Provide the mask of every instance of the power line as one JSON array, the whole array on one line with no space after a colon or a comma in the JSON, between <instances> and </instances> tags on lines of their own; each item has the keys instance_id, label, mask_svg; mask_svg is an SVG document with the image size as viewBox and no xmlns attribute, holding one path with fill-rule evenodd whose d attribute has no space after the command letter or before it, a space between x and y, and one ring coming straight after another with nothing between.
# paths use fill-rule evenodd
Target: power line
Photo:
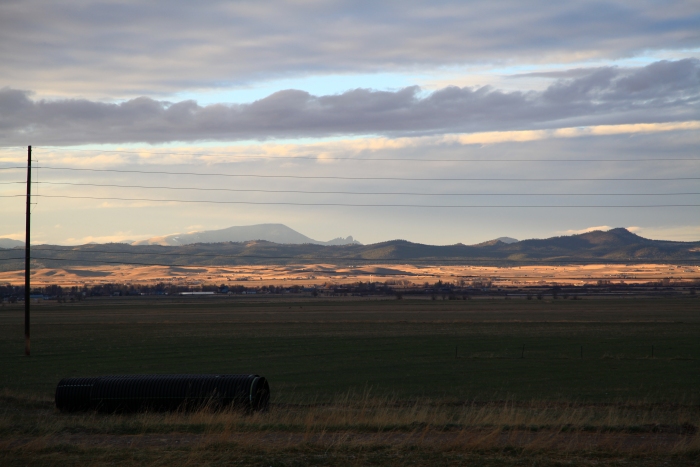
<instances>
[{"instance_id":1,"label":"power line","mask_svg":"<svg viewBox=\"0 0 700 467\"><path fill-rule=\"evenodd\" d=\"M84 171L95 172L126 173L177 175L206 176L247 178L275 178L308 179L351 180L380 180L411 181L511 181L534 182L561 181L667 181L700 180L700 177L643 178L523 178L416 178L394 177L354 177L332 176L307 176L285 175L239 174L206 173L190 172L153 171L131 170L75 168L48 166L42 166L38 168L50 170Z\"/></svg>"},{"instance_id":2,"label":"power line","mask_svg":"<svg viewBox=\"0 0 700 467\"><path fill-rule=\"evenodd\" d=\"M234 201L196 200L164 199L138 198L104 197L55 195L36 195L36 197L49 198L102 200L133 201L165 202L212 204L260 205L314 206L345 207L397 207L420 208L659 208L682 207L700 207L700 204L669 204L647 205L429 205L407 204L363 204L341 203L308 203L286 202L268 202ZM4 197L20 196L22 195L10 195Z\"/></svg>"},{"instance_id":3,"label":"power line","mask_svg":"<svg viewBox=\"0 0 700 467\"><path fill-rule=\"evenodd\" d=\"M200 156L214 156L234 158L253 159L318 160L316 161L339 160L356 161L361 162L384 161L411 162L462 162L466 163L513 162L643 162L666 161L700 161L700 158L652 158L630 159L445 159L423 158L368 158L301 156L244 155L220 153L198 152L193 153L189 152L164 152L142 151L109 150L89 149L75 149L55 148L47 148L52 151L75 152L73 151L106 153L127 154L142 154L145 152L152 155L177 155Z\"/></svg>"},{"instance_id":4,"label":"power line","mask_svg":"<svg viewBox=\"0 0 700 467\"><path fill-rule=\"evenodd\" d=\"M435 193L413 192L362 192L340 191L318 191L296 190L277 190L210 188L192 187L155 186L137 185L103 184L85 183L58 182L35 182L44 184L74 186L129 188L156 189L179 190L204 191L243 192L276 193L323 194L364 195L404 195L427 196L669 196L700 195L700 192L676 193ZM25 182L0 182L0 184L10 184L23 183Z\"/></svg>"}]
</instances>

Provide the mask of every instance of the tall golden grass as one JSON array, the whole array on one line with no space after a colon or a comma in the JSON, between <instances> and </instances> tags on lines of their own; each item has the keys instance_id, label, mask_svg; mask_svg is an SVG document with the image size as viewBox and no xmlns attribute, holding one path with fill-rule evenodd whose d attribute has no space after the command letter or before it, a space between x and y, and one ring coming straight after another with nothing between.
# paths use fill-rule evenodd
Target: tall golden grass
<instances>
[{"instance_id":1,"label":"tall golden grass","mask_svg":"<svg viewBox=\"0 0 700 467\"><path fill-rule=\"evenodd\" d=\"M234 441L253 446L288 446L308 443L332 446L349 446L378 444L439 446L445 449L487 449L512 445L522 448L568 450L599 448L614 450L662 449L667 452L700 451L700 438L697 427L700 423L700 406L680 404L674 405L636 401L602 404L533 400L525 403L511 400L460 403L433 399L400 400L392 397L374 397L369 391L336 395L331 403L273 404L268 412L250 414L231 408L223 410L204 409L194 412L107 414L92 412L66 414L58 412L48 398L22 396L6 391L0 395L0 433L6 442L18 436L29 436L37 446L73 435L84 441L91 436L137 437L136 442L149 444L149 438L164 435L180 436L184 441L207 445Z\"/></svg>"}]
</instances>

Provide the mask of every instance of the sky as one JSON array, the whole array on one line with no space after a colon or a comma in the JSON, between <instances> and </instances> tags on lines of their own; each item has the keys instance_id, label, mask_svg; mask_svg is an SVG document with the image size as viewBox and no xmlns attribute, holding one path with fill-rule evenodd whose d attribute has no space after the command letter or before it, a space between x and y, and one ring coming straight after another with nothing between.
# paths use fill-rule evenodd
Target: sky
<instances>
[{"instance_id":1,"label":"sky","mask_svg":"<svg viewBox=\"0 0 700 467\"><path fill-rule=\"evenodd\" d=\"M696 1L383 1L166 1L6 1L0 4L0 238L24 239L26 146L33 146L32 243L74 244L136 240L177 233L263 223L282 223L320 241L350 235L364 244L399 239L432 244L476 243L503 236L527 240L623 226L647 238L700 241L700 4Z\"/></svg>"}]
</instances>

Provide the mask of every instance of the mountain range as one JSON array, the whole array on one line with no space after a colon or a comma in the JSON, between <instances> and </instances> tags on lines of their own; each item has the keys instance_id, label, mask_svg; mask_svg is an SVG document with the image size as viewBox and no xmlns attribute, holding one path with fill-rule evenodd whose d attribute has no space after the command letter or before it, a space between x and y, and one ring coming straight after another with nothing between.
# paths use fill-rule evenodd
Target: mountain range
<instances>
[{"instance_id":1,"label":"mountain range","mask_svg":"<svg viewBox=\"0 0 700 467\"><path fill-rule=\"evenodd\" d=\"M490 265L509 265L518 264L610 262L637 263L652 262L700 264L700 242L683 242L646 239L623 228L617 228L607 231L595 231L576 235L518 241L506 243L498 239L475 245L458 244L445 246L426 245L402 240L395 240L368 245L354 244L339 245L299 244L283 244L262 240L240 242L198 243L179 246L111 244L92 244L77 246L62 246L42 245L32 246L33 267L61 268L71 265L91 266L116 263L185 266L263 264L285 264L305 262L339 264L365 264L369 262L419 262L437 264L452 264L456 262ZM0 250L0 259L17 257L17 261L1 261L2 270L22 269L22 263L16 249Z\"/></svg>"},{"instance_id":2,"label":"mountain range","mask_svg":"<svg viewBox=\"0 0 700 467\"><path fill-rule=\"evenodd\" d=\"M339 237L325 242L312 239L294 230L283 224L259 224L247 226L236 226L218 230L195 232L156 237L131 243L133 245L150 245L177 246L200 243L241 242L261 240L282 244L303 244L332 245L361 244L349 236L345 238Z\"/></svg>"},{"instance_id":3,"label":"mountain range","mask_svg":"<svg viewBox=\"0 0 700 467\"><path fill-rule=\"evenodd\" d=\"M0 238L0 248L5 248L5 249L18 247L22 247L24 246L24 242L7 238Z\"/></svg>"}]
</instances>

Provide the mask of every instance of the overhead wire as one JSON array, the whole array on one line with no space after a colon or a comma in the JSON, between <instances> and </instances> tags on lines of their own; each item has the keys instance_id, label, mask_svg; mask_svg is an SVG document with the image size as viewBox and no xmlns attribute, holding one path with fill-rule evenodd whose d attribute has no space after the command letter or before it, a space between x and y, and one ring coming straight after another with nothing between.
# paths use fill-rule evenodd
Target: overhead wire
<instances>
[{"instance_id":1,"label":"overhead wire","mask_svg":"<svg viewBox=\"0 0 700 467\"><path fill-rule=\"evenodd\" d=\"M60 182L40 182L44 184L70 186L79 186L125 188L156 189L172 190L195 191L247 192L270 193L326 194L361 195L399 195L422 196L673 196L700 195L700 192L668 193L436 193L414 192L364 192L342 191L321 191L245 189L215 188L158 186L108 184L86 183ZM23 182L0 182L0 184L25 183Z\"/></svg>"},{"instance_id":2,"label":"overhead wire","mask_svg":"<svg viewBox=\"0 0 700 467\"><path fill-rule=\"evenodd\" d=\"M58 195L37 195L38 197L47 198L74 199L108 200L125 201L170 202L193 204L222 204L245 205L274 205L297 206L308 206L349 207L390 207L423 208L658 208L681 207L700 207L700 204L666 204L644 205L432 205L410 204L364 204L342 203L309 203L287 202L265 202L243 201L192 200L172 199L137 198L109 197L80 196Z\"/></svg>"},{"instance_id":3,"label":"overhead wire","mask_svg":"<svg viewBox=\"0 0 700 467\"><path fill-rule=\"evenodd\" d=\"M169 175L207 176L220 177L251 178L273 178L306 179L348 180L421 181L517 181L530 182L567 181L669 181L692 180L700 180L700 177L673 177L651 178L484 178L480 177L474 178L420 178L398 177L357 177L335 176L309 176L287 175L241 174L210 173L194 172L151 171L139 170L99 169L66 167L46 166L41 166L42 169L53 170L122 173L135 173Z\"/></svg>"}]
</instances>

